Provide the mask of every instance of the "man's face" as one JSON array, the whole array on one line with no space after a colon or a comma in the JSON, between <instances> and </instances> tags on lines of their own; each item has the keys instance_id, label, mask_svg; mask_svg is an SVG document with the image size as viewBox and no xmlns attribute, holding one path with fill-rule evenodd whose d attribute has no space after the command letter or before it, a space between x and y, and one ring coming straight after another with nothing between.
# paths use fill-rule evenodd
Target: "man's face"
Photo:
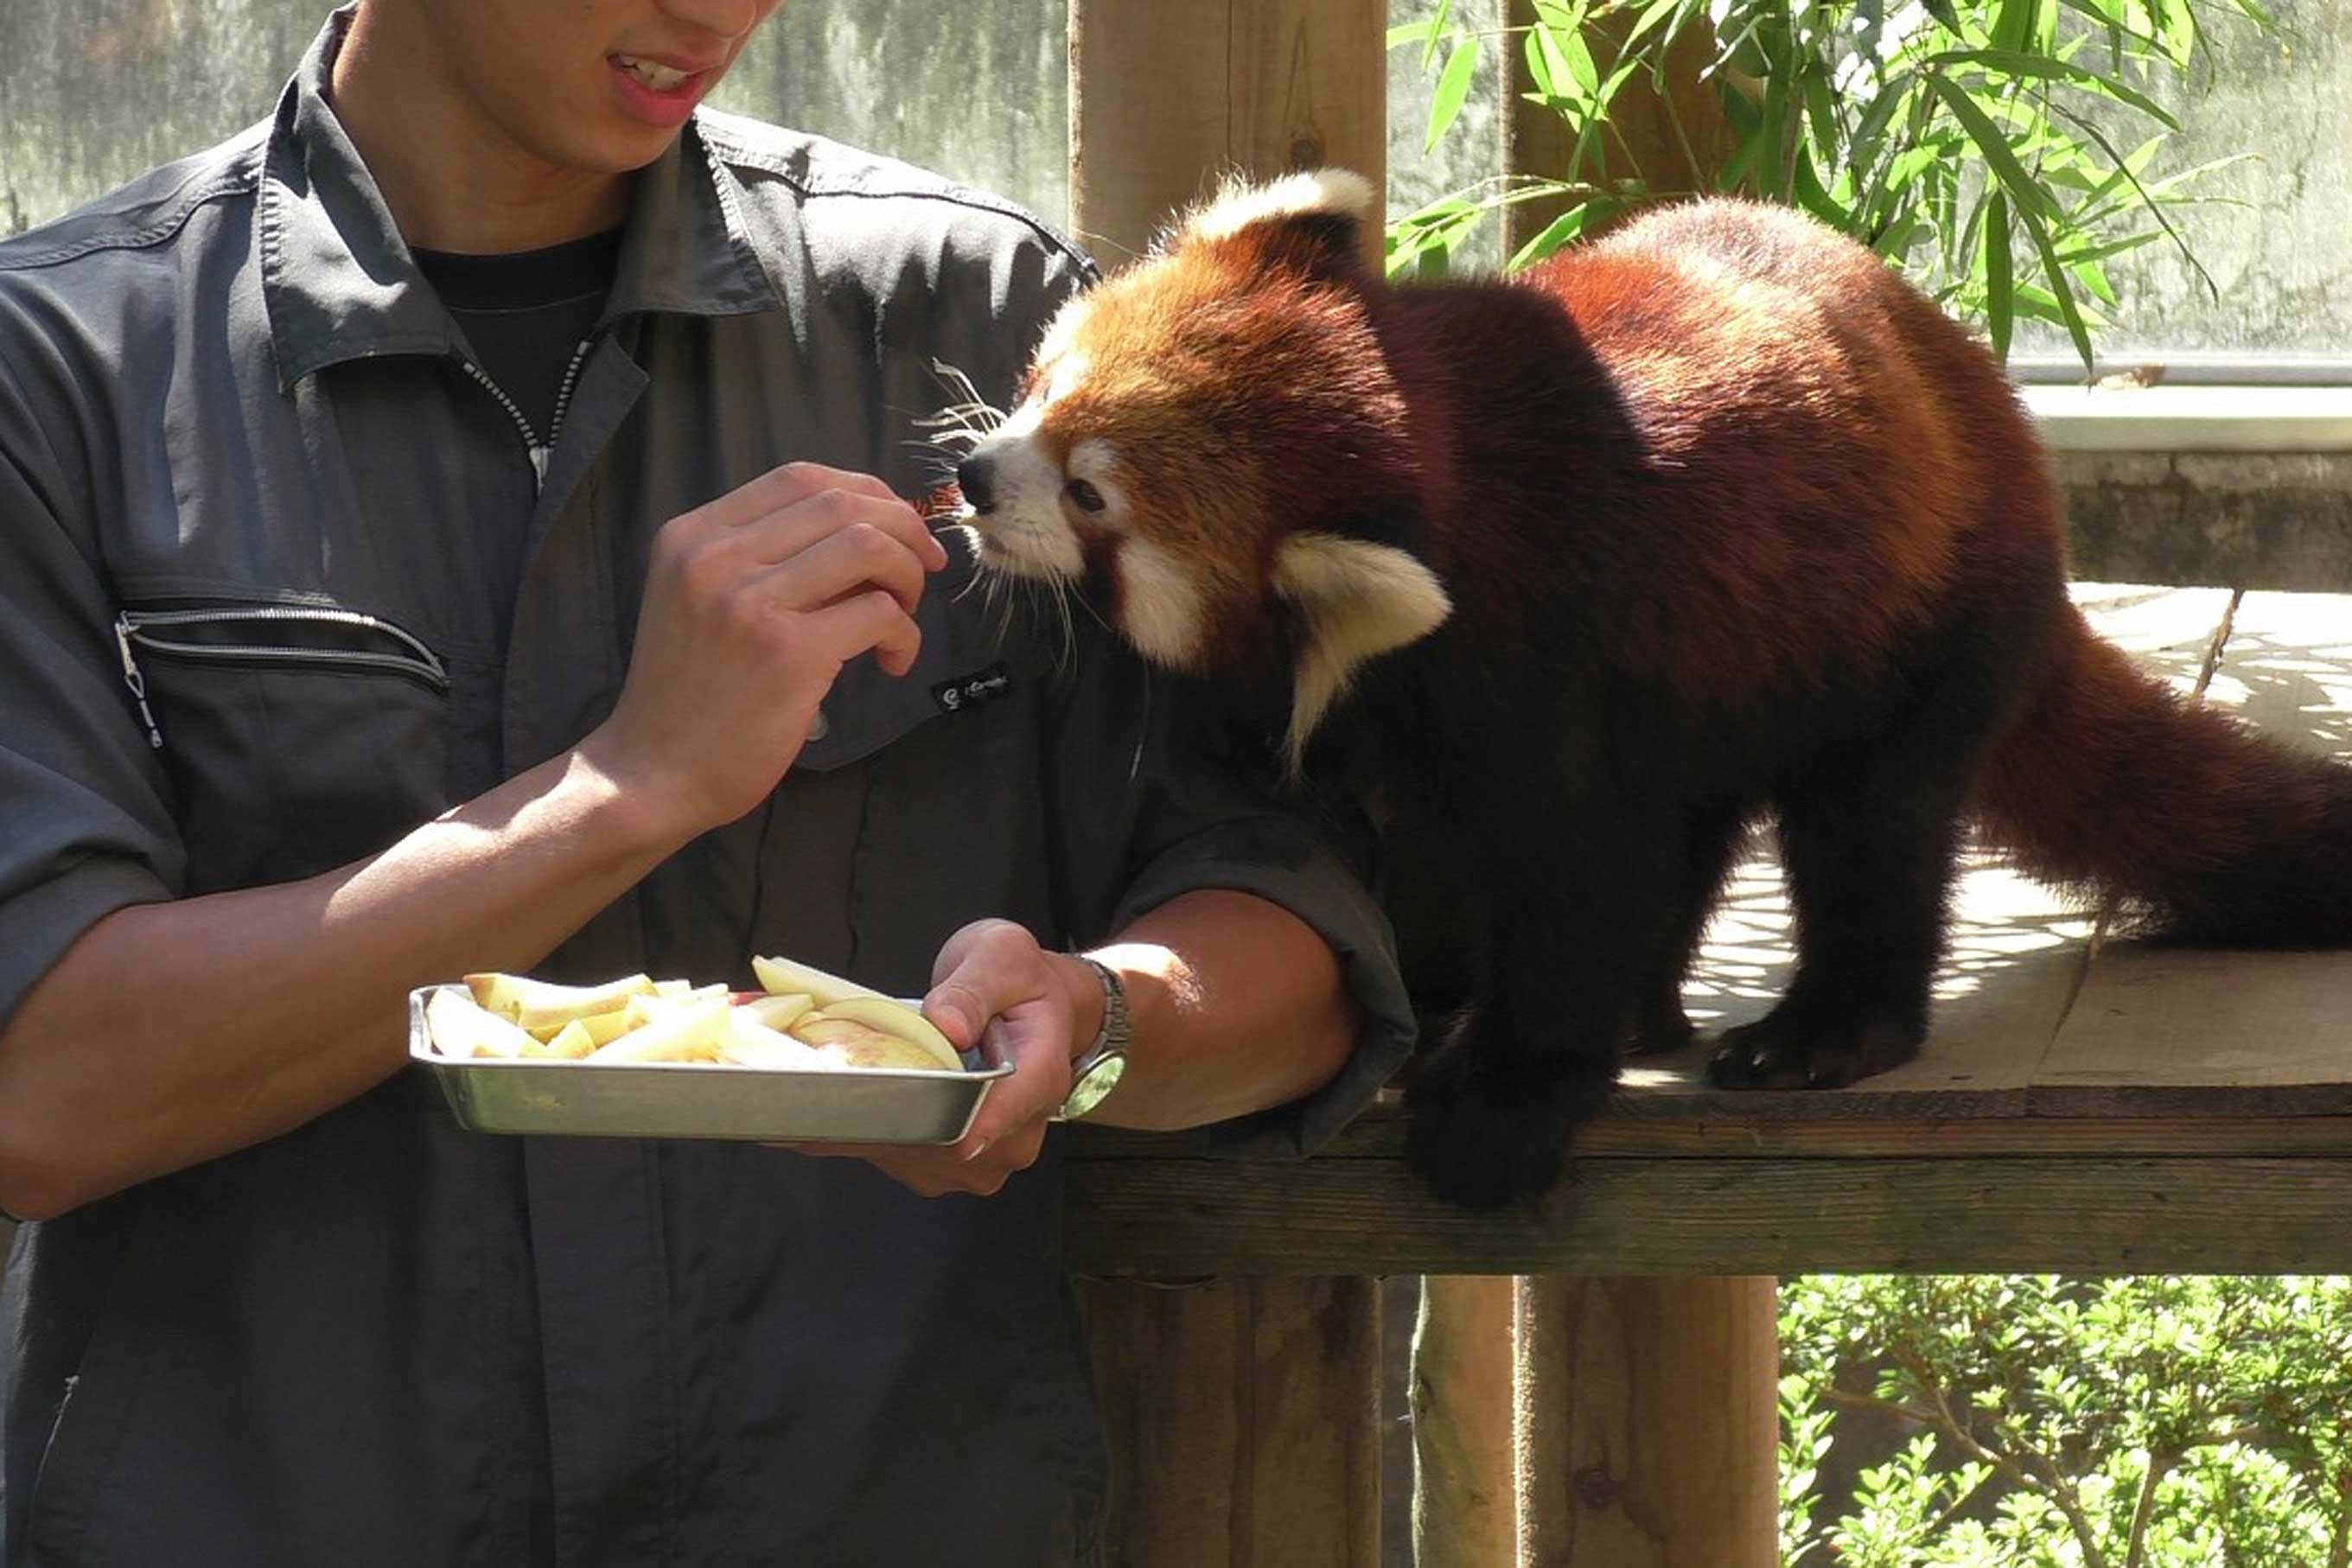
<instances>
[{"instance_id":1,"label":"man's face","mask_svg":"<svg viewBox=\"0 0 2352 1568\"><path fill-rule=\"evenodd\" d=\"M425 24L423 39L441 73L521 153L563 170L619 174L641 168L662 155L697 104L719 80L778 0L413 0Z\"/></svg>"}]
</instances>

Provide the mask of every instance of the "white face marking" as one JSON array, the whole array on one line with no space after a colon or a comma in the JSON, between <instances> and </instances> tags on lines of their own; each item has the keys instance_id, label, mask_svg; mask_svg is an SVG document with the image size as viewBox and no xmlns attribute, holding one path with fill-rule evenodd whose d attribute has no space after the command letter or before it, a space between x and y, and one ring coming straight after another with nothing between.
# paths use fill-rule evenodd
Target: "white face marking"
<instances>
[{"instance_id":1,"label":"white face marking","mask_svg":"<svg viewBox=\"0 0 2352 1568\"><path fill-rule=\"evenodd\" d=\"M1181 671L1199 663L1205 613L1200 587L1179 557L1147 538L1131 538L1123 542L1116 564L1119 579L1118 617L1122 633L1139 653L1165 666Z\"/></svg>"},{"instance_id":2,"label":"white face marking","mask_svg":"<svg viewBox=\"0 0 2352 1568\"><path fill-rule=\"evenodd\" d=\"M1082 479L1107 502L1096 518L1109 526L1124 510L1126 497L1115 480L1116 460L1110 444L1097 437L1080 441L1072 448L1066 468L1055 465L1039 436L1046 409L1081 381L1089 364L1085 355L1072 353L1055 365L1044 392L1018 408L1003 424L975 445L971 456L992 465L992 508L972 520L991 563L1018 574L1044 578L1074 578L1084 574L1084 555L1066 509L1069 483Z\"/></svg>"}]
</instances>

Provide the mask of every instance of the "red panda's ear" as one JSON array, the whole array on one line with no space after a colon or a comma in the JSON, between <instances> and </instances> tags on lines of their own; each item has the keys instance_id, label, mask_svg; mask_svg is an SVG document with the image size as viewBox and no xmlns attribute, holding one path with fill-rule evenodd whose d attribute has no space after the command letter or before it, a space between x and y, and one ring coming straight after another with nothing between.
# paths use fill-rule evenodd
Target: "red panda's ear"
<instances>
[{"instance_id":1,"label":"red panda's ear","mask_svg":"<svg viewBox=\"0 0 2352 1568\"><path fill-rule=\"evenodd\" d=\"M1296 659L1292 715L1285 750L1293 773L1298 770L1308 737L1358 667L1371 658L1412 643L1433 631L1450 615L1451 600L1437 576L1418 558L1398 547L1331 533L1309 531L1288 535L1278 548L1273 577L1274 591L1298 607L1305 624Z\"/></svg>"},{"instance_id":2,"label":"red panda's ear","mask_svg":"<svg viewBox=\"0 0 2352 1568\"><path fill-rule=\"evenodd\" d=\"M1215 198L1184 215L1170 246L1178 250L1192 243L1234 239L1259 239L1286 254L1350 271L1365 261L1364 236L1380 216L1379 195L1367 178L1349 169L1332 168L1297 173L1258 184L1229 180Z\"/></svg>"}]
</instances>

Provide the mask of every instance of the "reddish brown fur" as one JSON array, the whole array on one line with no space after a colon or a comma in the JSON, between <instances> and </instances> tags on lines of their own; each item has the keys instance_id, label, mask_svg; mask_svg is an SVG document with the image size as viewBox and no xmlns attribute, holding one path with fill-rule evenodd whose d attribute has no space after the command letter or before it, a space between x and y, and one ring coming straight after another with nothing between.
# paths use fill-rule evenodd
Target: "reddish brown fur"
<instances>
[{"instance_id":1,"label":"reddish brown fur","mask_svg":"<svg viewBox=\"0 0 2352 1568\"><path fill-rule=\"evenodd\" d=\"M1296 628L1279 570L1297 534L1425 563L1454 606L1437 631L1361 667L1316 763L1391 803L1469 907L1433 918L1450 946L1478 931L1464 984L1475 1005L1412 1089L1412 1158L1444 1196L1486 1205L1543 1190L1570 1128L1613 1083L1619 1047L1662 1048L1687 1039L1678 982L1744 823L1774 814L1799 919L1801 965L1780 1007L1725 1039L1715 1071L1728 1085L1834 1084L1903 1060L1921 1041L1961 817L1971 809L2041 877L2131 901L2151 927L2206 941L2293 944L2352 942L2352 773L2259 739L2220 714L2189 709L2091 634L2064 597L2062 527L2039 444L1992 359L1874 256L1790 212L1719 202L1660 212L1515 282L1389 287L1361 273L1350 224L1318 212L1191 238L1099 289L1068 337L1088 368L1043 415L1047 441L1107 440L1134 510L1093 527L1104 564L1137 536L1178 553L1210 588L1200 665L1241 674L1260 667ZM1409 918L1438 905L1420 891L1391 906Z\"/></svg>"}]
</instances>

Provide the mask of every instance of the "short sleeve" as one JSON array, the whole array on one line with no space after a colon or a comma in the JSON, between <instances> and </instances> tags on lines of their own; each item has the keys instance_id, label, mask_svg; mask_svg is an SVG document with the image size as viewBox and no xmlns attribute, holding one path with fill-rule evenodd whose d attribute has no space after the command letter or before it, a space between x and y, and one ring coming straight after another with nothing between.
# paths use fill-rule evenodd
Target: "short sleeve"
<instances>
[{"instance_id":1,"label":"short sleeve","mask_svg":"<svg viewBox=\"0 0 2352 1568\"><path fill-rule=\"evenodd\" d=\"M1177 1136L1190 1151L1237 1157L1298 1157L1310 1152L1366 1108L1412 1051L1417 1027L1398 966L1393 933L1370 888L1370 832L1360 821L1285 794L1276 777L1267 746L1225 692L1144 666L1102 635L1079 641L1061 711L1055 762L1060 870L1068 883L1066 906L1097 916L1076 933L1082 942L1099 942L1154 908L1189 890L1223 888L1260 897L1297 916L1328 944L1362 1019L1356 1047L1339 1074L1320 1090L1288 1105Z\"/></svg>"},{"instance_id":2,"label":"short sleeve","mask_svg":"<svg viewBox=\"0 0 2352 1568\"><path fill-rule=\"evenodd\" d=\"M89 548L74 536L70 492L44 434L13 384L0 374L0 1028L12 1017L24 997L89 927L118 908L174 897L184 860L170 809L168 782L139 719L114 640L112 606Z\"/></svg>"}]
</instances>

